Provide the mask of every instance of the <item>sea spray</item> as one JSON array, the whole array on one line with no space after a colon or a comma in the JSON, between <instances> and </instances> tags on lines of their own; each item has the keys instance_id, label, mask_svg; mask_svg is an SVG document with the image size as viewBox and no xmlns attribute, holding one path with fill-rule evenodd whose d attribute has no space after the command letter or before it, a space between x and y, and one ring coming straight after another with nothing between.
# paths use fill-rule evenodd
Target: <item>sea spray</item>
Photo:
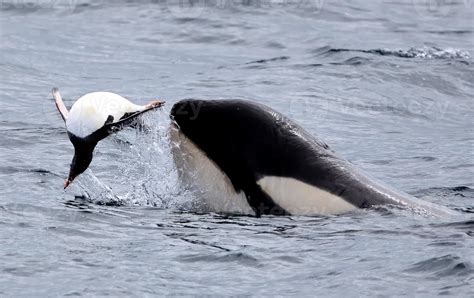
<instances>
[{"instance_id":1,"label":"sea spray","mask_svg":"<svg viewBox=\"0 0 474 298\"><path fill-rule=\"evenodd\" d=\"M83 197L94 203L104 205L149 206L161 208L172 208L190 210L194 209L196 205L196 198L193 193L179 182L177 171L172 156L169 135L169 129L171 121L166 110L157 110L143 115L130 127L110 136L105 145L107 147L115 146L116 154L105 154L104 159L115 158L112 176L113 180L109 182L105 179L99 179L90 168L77 181Z\"/></svg>"}]
</instances>

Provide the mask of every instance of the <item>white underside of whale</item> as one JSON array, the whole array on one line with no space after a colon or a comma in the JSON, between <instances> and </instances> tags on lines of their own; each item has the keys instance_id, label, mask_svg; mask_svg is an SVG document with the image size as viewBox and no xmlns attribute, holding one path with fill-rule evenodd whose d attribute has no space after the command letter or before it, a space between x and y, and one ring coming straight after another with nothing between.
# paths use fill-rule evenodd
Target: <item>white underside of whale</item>
<instances>
[{"instance_id":1,"label":"white underside of whale","mask_svg":"<svg viewBox=\"0 0 474 298\"><path fill-rule=\"evenodd\" d=\"M255 215L255 213L249 204L244 192L236 192L229 178L211 159L190 140L176 128L172 127L170 133L174 157L180 176L181 181L188 187L192 187L203 200L204 205L209 211L218 212ZM290 177L265 176L256 182L261 188L274 202L293 215L328 215L345 213L358 208L343 199L324 190Z\"/></svg>"},{"instance_id":2,"label":"white underside of whale","mask_svg":"<svg viewBox=\"0 0 474 298\"><path fill-rule=\"evenodd\" d=\"M342 198L322 189L290 177L265 176L256 182L268 196L278 205L291 214L296 215L327 215L344 213L358 209L358 208Z\"/></svg>"},{"instance_id":3,"label":"white underside of whale","mask_svg":"<svg viewBox=\"0 0 474 298\"><path fill-rule=\"evenodd\" d=\"M207 157L203 151L199 149L196 145L177 129L171 126L170 133L173 156L178 170L181 181L185 187L190 187L203 201L203 206L207 211L251 215L255 215L255 213L247 201L245 194L242 192L236 192L229 178L218 167L214 162Z\"/></svg>"}]
</instances>

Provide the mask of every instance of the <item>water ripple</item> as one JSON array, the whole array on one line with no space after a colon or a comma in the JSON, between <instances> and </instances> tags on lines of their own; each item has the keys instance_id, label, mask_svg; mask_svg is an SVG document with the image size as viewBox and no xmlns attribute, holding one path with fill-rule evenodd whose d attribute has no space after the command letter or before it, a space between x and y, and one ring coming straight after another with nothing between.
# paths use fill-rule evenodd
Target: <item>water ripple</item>
<instances>
[{"instance_id":1,"label":"water ripple","mask_svg":"<svg viewBox=\"0 0 474 298\"><path fill-rule=\"evenodd\" d=\"M410 268L406 269L406 272L415 273L427 273L433 275L433 277L445 277L453 275L454 276L465 276L474 273L473 266L470 262L463 260L461 257L453 255L444 255L446 256L434 257L430 258L426 260L415 263Z\"/></svg>"}]
</instances>

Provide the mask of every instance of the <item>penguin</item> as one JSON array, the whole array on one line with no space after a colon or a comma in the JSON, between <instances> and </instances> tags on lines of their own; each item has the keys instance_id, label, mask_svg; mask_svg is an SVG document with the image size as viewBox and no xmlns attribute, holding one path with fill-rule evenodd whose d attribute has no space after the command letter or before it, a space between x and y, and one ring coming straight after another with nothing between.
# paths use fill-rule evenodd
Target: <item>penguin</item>
<instances>
[{"instance_id":1,"label":"penguin","mask_svg":"<svg viewBox=\"0 0 474 298\"><path fill-rule=\"evenodd\" d=\"M127 99L117 94L109 92L93 92L85 95L76 100L69 111L65 106L58 88L52 88L52 95L56 106L61 116L65 123L68 137L74 147L74 155L71 163L68 177L63 184L65 190L74 180L78 176L84 172L89 166L93 158L93 153L97 143L111 134L119 131L125 127L133 124L137 117L146 112L154 110L163 106L166 102L159 100L154 100L145 105L138 105L131 102Z\"/></svg>"}]
</instances>

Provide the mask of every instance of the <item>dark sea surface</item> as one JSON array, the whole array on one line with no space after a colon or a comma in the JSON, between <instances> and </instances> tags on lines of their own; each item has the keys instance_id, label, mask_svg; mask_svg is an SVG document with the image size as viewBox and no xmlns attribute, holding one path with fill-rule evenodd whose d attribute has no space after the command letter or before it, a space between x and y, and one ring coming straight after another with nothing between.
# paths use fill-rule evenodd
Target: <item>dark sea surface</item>
<instances>
[{"instance_id":1,"label":"dark sea surface","mask_svg":"<svg viewBox=\"0 0 474 298\"><path fill-rule=\"evenodd\" d=\"M474 293L474 49L473 0L434 1L322 1L204 1L184 2L160 1L4 1L0 5L0 296L152 296L160 294L202 295L405 296L430 297L437 295L473 297ZM258 218L209 213L199 209L200 197L179 183L170 153L167 135L168 113L174 101L187 98L237 98L253 100L273 107L328 143L334 150L373 177L419 198L457 210L460 215L448 219L414 214L407 210L382 207L339 216L319 217L287 216ZM113 91L141 104L158 97L167 101L166 108L143 117L153 129L153 135L127 129L99 143L91 168L65 192L62 187L74 151L50 95L51 87L59 87L68 106L89 91Z\"/></svg>"}]
</instances>

